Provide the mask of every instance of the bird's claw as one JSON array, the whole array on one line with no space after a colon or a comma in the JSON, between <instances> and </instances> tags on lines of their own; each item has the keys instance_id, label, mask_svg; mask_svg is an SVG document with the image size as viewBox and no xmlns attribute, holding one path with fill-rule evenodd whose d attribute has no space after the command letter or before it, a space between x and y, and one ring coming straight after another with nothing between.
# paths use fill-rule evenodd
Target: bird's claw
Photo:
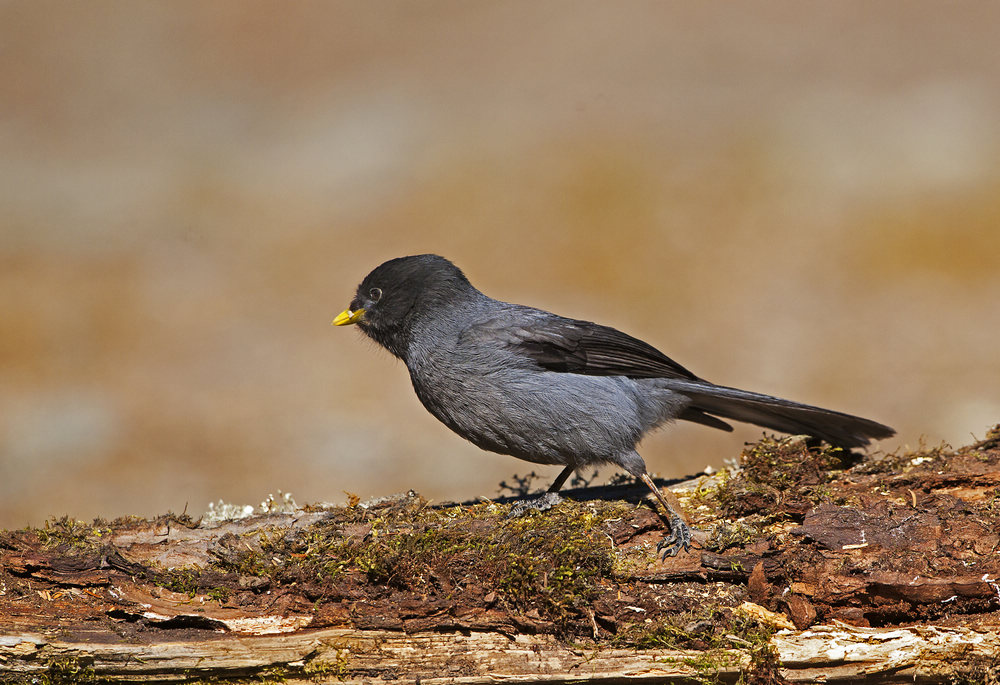
<instances>
[{"instance_id":1,"label":"bird's claw","mask_svg":"<svg viewBox=\"0 0 1000 685\"><path fill-rule=\"evenodd\" d=\"M682 549L686 552L690 549L691 539L691 532L690 528L679 515L673 514L669 519L670 529L670 533L661 540L657 545L657 553L662 553L662 559L676 556Z\"/></svg>"},{"instance_id":2,"label":"bird's claw","mask_svg":"<svg viewBox=\"0 0 1000 685\"><path fill-rule=\"evenodd\" d=\"M522 517L530 511L544 511L549 509L561 502L563 498L557 492L547 492L535 497L522 499L514 503L506 518L510 519Z\"/></svg>"}]
</instances>

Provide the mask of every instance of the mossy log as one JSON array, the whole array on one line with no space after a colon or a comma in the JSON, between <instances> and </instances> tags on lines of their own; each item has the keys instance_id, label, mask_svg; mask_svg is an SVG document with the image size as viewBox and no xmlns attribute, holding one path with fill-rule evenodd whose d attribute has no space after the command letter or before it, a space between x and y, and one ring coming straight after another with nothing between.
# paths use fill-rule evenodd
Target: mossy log
<instances>
[{"instance_id":1,"label":"mossy log","mask_svg":"<svg viewBox=\"0 0 1000 685\"><path fill-rule=\"evenodd\" d=\"M480 683L493 682L837 682L982 682L997 678L1000 658L1000 432L994 428L983 441L955 450L943 447L862 459L797 439L766 439L743 450L740 468L670 486L699 534L691 551L664 560L655 553L664 523L638 487L627 485L570 490L566 501L550 510L507 521L508 500L434 506L413 493L338 507L308 507L210 523L179 516L83 523L64 518L42 528L0 532L0 680L31 682L176 682L225 678L243 681Z\"/></svg>"}]
</instances>

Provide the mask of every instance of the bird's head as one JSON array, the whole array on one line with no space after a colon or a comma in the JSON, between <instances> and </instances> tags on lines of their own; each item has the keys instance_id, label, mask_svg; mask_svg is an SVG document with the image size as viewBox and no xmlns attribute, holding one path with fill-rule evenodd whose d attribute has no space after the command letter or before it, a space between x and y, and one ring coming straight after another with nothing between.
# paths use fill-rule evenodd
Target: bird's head
<instances>
[{"instance_id":1,"label":"bird's head","mask_svg":"<svg viewBox=\"0 0 1000 685\"><path fill-rule=\"evenodd\" d=\"M437 314L461 300L464 295L477 292L458 268L445 258L431 254L395 258L378 266L364 278L348 308L337 316L331 324L339 326L357 324L363 332L398 357L405 359L410 334L420 317Z\"/></svg>"}]
</instances>

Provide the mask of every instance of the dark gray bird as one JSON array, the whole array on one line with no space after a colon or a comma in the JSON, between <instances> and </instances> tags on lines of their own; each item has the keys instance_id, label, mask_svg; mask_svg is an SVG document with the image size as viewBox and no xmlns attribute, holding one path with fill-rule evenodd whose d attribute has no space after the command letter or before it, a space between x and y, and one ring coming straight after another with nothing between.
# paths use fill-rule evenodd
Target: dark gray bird
<instances>
[{"instance_id":1,"label":"dark gray bird","mask_svg":"<svg viewBox=\"0 0 1000 685\"><path fill-rule=\"evenodd\" d=\"M477 290L457 267L443 257L429 254L392 259L375 268L361 283L349 308L333 319L335 325L356 324L368 336L406 363L416 394L427 410L458 434L483 449L542 464L557 464L565 467L550 488L551 501L573 470L602 463L616 464L648 486L666 510L672 531L660 546L671 556L690 545L690 530L649 477L644 461L634 448L646 432L676 418L731 432L732 427L722 419L742 421L789 434L807 434L847 449L894 435L894 429L867 419L704 381L648 344L615 329L586 321L566 318L534 308L495 300Z\"/></svg>"}]
</instances>

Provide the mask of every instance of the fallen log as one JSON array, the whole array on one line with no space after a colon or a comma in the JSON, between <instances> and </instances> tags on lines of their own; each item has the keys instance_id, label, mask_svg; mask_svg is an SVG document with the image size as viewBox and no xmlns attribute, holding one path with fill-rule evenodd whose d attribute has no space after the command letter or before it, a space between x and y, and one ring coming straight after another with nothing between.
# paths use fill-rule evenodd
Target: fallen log
<instances>
[{"instance_id":1,"label":"fallen log","mask_svg":"<svg viewBox=\"0 0 1000 685\"><path fill-rule=\"evenodd\" d=\"M848 455L796 439L766 439L744 449L739 469L687 480L671 486L698 532L693 550L664 560L655 553L664 524L637 486L571 489L568 500L549 511L507 521L508 499L433 506L414 493L346 506L280 507L248 517L197 521L181 516L82 523L65 517L42 528L0 532L0 680L179 682L200 679L365 682L669 682L754 680L758 682L941 682L996 677L1000 654L1000 430L980 442L955 450L943 448L872 457L850 466Z\"/></svg>"}]
</instances>

